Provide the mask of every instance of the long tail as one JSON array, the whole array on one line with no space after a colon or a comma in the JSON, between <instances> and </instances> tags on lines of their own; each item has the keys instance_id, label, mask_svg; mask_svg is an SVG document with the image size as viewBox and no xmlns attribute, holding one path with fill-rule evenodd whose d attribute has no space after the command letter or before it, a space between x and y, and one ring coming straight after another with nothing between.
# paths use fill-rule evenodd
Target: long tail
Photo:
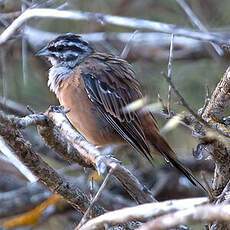
<instances>
[{"instance_id":1,"label":"long tail","mask_svg":"<svg viewBox=\"0 0 230 230\"><path fill-rule=\"evenodd\" d=\"M162 153L170 162L172 165L185 175L192 184L196 186L198 185L199 186L205 191L208 191L205 188L200 182L192 173L189 169L184 166L181 162L173 157L172 157L168 154L164 154Z\"/></svg>"},{"instance_id":2,"label":"long tail","mask_svg":"<svg viewBox=\"0 0 230 230\"><path fill-rule=\"evenodd\" d=\"M156 150L162 154L172 165L185 175L192 184L196 186L198 185L200 187L205 191L207 192L207 191L203 185L200 182L192 173L189 169L184 166L177 158L176 154L175 153L164 138L161 136L158 130L152 130L151 133L148 133L148 139Z\"/></svg>"}]
</instances>

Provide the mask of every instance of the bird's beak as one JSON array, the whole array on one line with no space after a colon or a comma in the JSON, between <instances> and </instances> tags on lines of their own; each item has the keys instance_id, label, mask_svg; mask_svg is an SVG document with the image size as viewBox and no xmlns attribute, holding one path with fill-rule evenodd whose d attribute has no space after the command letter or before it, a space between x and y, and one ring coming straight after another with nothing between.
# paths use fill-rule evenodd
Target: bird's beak
<instances>
[{"instance_id":1,"label":"bird's beak","mask_svg":"<svg viewBox=\"0 0 230 230\"><path fill-rule=\"evenodd\" d=\"M39 50L35 55L38 56L49 56L50 55L50 51L49 51L47 46L45 46L45 47Z\"/></svg>"}]
</instances>

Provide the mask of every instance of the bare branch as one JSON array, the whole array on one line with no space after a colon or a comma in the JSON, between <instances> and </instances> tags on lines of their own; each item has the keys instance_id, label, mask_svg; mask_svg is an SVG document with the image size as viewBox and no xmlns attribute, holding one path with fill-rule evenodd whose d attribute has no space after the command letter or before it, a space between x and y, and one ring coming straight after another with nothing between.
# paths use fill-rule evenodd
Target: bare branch
<instances>
[{"instance_id":1,"label":"bare branch","mask_svg":"<svg viewBox=\"0 0 230 230\"><path fill-rule=\"evenodd\" d=\"M46 184L51 191L56 192L63 196L71 204L82 212L84 212L91 205L88 197L83 194L80 189L74 186L67 180L60 176L35 153L27 142L23 138L20 132L16 127L18 127L17 122L21 120L6 116L3 112L0 112L0 133L22 161L42 182ZM97 155L98 151L94 150L94 154L89 157L95 161L90 162L96 167L97 163L105 162L106 167L112 169L114 176L122 183L125 188L136 201L140 203L151 201L154 201L152 194L143 186L139 182L130 172L119 164L116 160ZM74 131L70 125L67 128L67 122L65 121L67 130L64 129L66 136L70 138L75 147L78 143L78 149L85 154L90 154L83 151L93 150L91 145L80 138L78 133L76 139L71 139ZM104 213L104 209L97 205L92 206L92 217ZM58 121L58 126L60 130L63 129L63 118L62 122ZM62 114L65 120L64 113L49 112L49 118L51 113L54 118L54 114ZM38 119L39 125L45 126L45 123L43 123ZM25 122L25 124L35 124L32 122ZM22 119L23 123L26 119L26 117ZM95 157L100 160L96 162ZM30 121L31 117L32 116L28 116ZM21 127L25 127L22 124ZM34 118L35 114L33 114Z\"/></svg>"},{"instance_id":2,"label":"bare branch","mask_svg":"<svg viewBox=\"0 0 230 230\"><path fill-rule=\"evenodd\" d=\"M64 113L62 112L53 111L49 110L46 115L42 114L35 114L29 115L23 118L10 117L13 126L16 127L24 128L32 124L36 124L39 128L39 132L43 138L46 143L65 159L71 162L77 162L84 167L93 167L97 169L99 173L105 173L108 169L113 169L113 176L118 179L126 190L133 198L133 199L139 203L153 202L155 200L150 191L146 187L142 185L134 175L132 175L130 171L124 167L114 158L109 158L100 153L94 146L90 144L75 130L73 128L66 118Z\"/></svg>"},{"instance_id":3,"label":"bare branch","mask_svg":"<svg viewBox=\"0 0 230 230\"><path fill-rule=\"evenodd\" d=\"M16 126L17 128L22 129L29 127L27 126L35 125L39 125L43 126L47 124L47 116L46 116L43 114L30 114L32 115L28 115L25 117L20 118L13 116L12 115L11 119Z\"/></svg>"},{"instance_id":4,"label":"bare branch","mask_svg":"<svg viewBox=\"0 0 230 230\"><path fill-rule=\"evenodd\" d=\"M94 146L89 143L84 139L82 137L77 131L73 129L71 125L68 121L63 113L51 112L51 111L47 113L49 118L55 125L60 131L63 136L71 143L74 148L78 150L79 155L76 156L88 164L94 166L100 173L108 169L113 168L113 174L123 186L126 190L133 198L135 200L139 203L153 202L155 200L150 191L138 181L138 180L129 170L124 167L114 158L108 158L102 155ZM55 136L50 135L45 137L46 131L41 133L44 139L49 142L49 138L54 138ZM66 157L68 160L68 155Z\"/></svg>"},{"instance_id":5,"label":"bare branch","mask_svg":"<svg viewBox=\"0 0 230 230\"><path fill-rule=\"evenodd\" d=\"M228 68L225 73L223 77L216 87L208 104L203 114L203 118L214 128L221 130L229 135L230 135L229 129L223 124L219 122L223 118L224 110L229 106L230 96L230 68ZM214 174L213 188L216 195L219 195L224 187L225 187L230 178L228 173L229 169L230 156L229 145L225 146L221 143L217 141L212 142L207 142L213 150L212 156L216 164L215 175Z\"/></svg>"},{"instance_id":6,"label":"bare branch","mask_svg":"<svg viewBox=\"0 0 230 230\"><path fill-rule=\"evenodd\" d=\"M170 35L157 32L142 32L140 31L133 36L127 59L132 60L140 59L151 60L153 59L158 61L161 60L168 60L168 48L170 45ZM204 42L190 38L184 37L180 37L176 36L174 39L174 60L189 59L210 58L210 55L206 48ZM103 51L107 52L107 48L104 44L108 43L120 50L129 43L130 37L132 37L133 33L124 32L120 33L110 32L96 32L94 33L80 34L84 39L91 43L97 48ZM40 30L36 29L32 27L26 26L24 30L24 35L30 46L35 50L39 49L46 44L51 40L58 36L58 34ZM228 55L226 49L226 56ZM110 52L112 50L108 50Z\"/></svg>"},{"instance_id":7,"label":"bare branch","mask_svg":"<svg viewBox=\"0 0 230 230\"><path fill-rule=\"evenodd\" d=\"M25 116L29 114L28 111L25 106L22 105L11 100L0 96L0 109L6 112L7 113L9 113L20 116Z\"/></svg>"},{"instance_id":8,"label":"bare branch","mask_svg":"<svg viewBox=\"0 0 230 230\"><path fill-rule=\"evenodd\" d=\"M208 202L208 198L189 198L191 199L173 200L155 203L150 203L137 206L129 208L126 208L110 212L108 212L100 216L89 221L84 225L81 228L81 230L97 230L101 229L104 225L108 224L111 225L115 225L135 220L136 221L145 221L151 218L168 213L174 211L179 210L183 210L183 211L188 208L193 208L198 205L204 204Z\"/></svg>"},{"instance_id":9,"label":"bare branch","mask_svg":"<svg viewBox=\"0 0 230 230\"><path fill-rule=\"evenodd\" d=\"M219 203L224 201L223 197L226 192L229 192L229 186L228 186L230 178L229 176L230 166L230 148L229 141L226 141L226 144L223 144L221 140L209 141L211 140L206 140L204 144L201 144L204 149L209 149L211 155L215 164L215 168L214 177L212 185L213 193L218 198L213 202ZM209 100L205 109L202 115L203 119L208 122L213 129L219 130L223 133L227 134L230 138L230 133L229 129L225 124L221 123L224 113L225 109L230 106L230 66L226 71L223 77L217 85L211 96L210 100ZM211 227L211 229L227 229L226 225L225 225L220 222L216 221Z\"/></svg>"},{"instance_id":10,"label":"bare branch","mask_svg":"<svg viewBox=\"0 0 230 230\"><path fill-rule=\"evenodd\" d=\"M223 77L220 81L212 94L212 96L203 114L203 118L209 122L213 122L213 126L217 126L216 121L220 122L222 120L224 111L226 108L230 106L230 66L226 71ZM218 125L220 128L224 128L222 124L218 124Z\"/></svg>"},{"instance_id":11,"label":"bare branch","mask_svg":"<svg viewBox=\"0 0 230 230\"><path fill-rule=\"evenodd\" d=\"M182 104L191 114L192 115L199 121L203 124L207 126L208 126L207 122L206 122L197 114L196 114L186 101L179 91L178 91L176 87L168 76L163 72L162 74L163 76L167 81L175 93Z\"/></svg>"},{"instance_id":12,"label":"bare branch","mask_svg":"<svg viewBox=\"0 0 230 230\"><path fill-rule=\"evenodd\" d=\"M194 207L188 208L188 209L175 212L165 215L159 217L141 226L138 230L160 230L169 229L177 226L181 224L188 224L204 222L211 222L216 220L230 222L230 205L203 205L205 206Z\"/></svg>"},{"instance_id":13,"label":"bare branch","mask_svg":"<svg viewBox=\"0 0 230 230\"><path fill-rule=\"evenodd\" d=\"M177 2L185 12L188 16L191 21L200 31L204 32L208 32L207 28L205 27L199 19L193 12L191 8L189 7L185 0L177 0ZM218 55L222 56L224 53L223 49L219 46L216 44L212 42L210 43L215 50Z\"/></svg>"},{"instance_id":14,"label":"bare branch","mask_svg":"<svg viewBox=\"0 0 230 230\"><path fill-rule=\"evenodd\" d=\"M153 30L165 33L173 34L179 36L183 36L192 38L206 41L210 41L220 43L225 43L229 42L213 34L195 31L190 29L186 29L172 24L161 23L159 22L140 19L115 16L108 15L97 13L86 12L76 11L70 11L51 9L39 9L28 9L17 18L13 22L0 36L0 43L1 45L7 41L14 33L17 29L21 27L25 22L32 18L54 18L78 20L94 21L105 24L110 24L119 26L123 26L131 28L140 29L144 29Z\"/></svg>"},{"instance_id":15,"label":"bare branch","mask_svg":"<svg viewBox=\"0 0 230 230\"><path fill-rule=\"evenodd\" d=\"M26 141L24 139L22 135L19 130L15 128L15 126L9 118L2 112L0 112L0 134L13 150L22 162L32 171L34 175L38 177L51 191L59 193L64 198L75 207L79 209L83 213L89 207L90 202L87 196L80 190L75 186L74 186L68 181L63 177L62 177L53 169L49 165L43 161L41 157L31 149L31 145ZM95 216L103 213L104 209L97 205L95 205L92 210L93 216Z\"/></svg>"}]
</instances>

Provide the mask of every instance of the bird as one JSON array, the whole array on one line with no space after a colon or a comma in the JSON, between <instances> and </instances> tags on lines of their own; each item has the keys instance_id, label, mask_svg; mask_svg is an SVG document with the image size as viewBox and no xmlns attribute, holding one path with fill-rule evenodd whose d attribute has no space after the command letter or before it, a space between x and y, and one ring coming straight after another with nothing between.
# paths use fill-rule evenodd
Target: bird
<instances>
[{"instance_id":1,"label":"bird","mask_svg":"<svg viewBox=\"0 0 230 230\"><path fill-rule=\"evenodd\" d=\"M49 70L48 83L49 89L55 93L61 105L69 110L67 114L67 118L76 130L81 133L84 138L95 146L102 147L114 144L122 144L126 143L132 146L135 150L141 154L152 164L154 160L153 154L159 153L185 176L194 185L204 188L197 178L178 160L175 152L161 134L155 118L151 112L138 110L125 110L129 104L144 97L140 84L135 77L135 73L131 64L117 56L111 54L98 52L86 41L79 35L72 33L68 33L60 35L51 41L43 48L37 52L37 55L46 57L51 63L51 67Z\"/></svg>"}]
</instances>

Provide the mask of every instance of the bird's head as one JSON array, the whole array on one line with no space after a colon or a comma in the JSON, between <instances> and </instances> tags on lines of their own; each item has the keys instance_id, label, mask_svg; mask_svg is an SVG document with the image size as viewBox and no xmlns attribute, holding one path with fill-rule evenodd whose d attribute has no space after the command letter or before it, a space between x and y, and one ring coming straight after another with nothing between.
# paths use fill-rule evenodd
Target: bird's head
<instances>
[{"instance_id":1,"label":"bird's head","mask_svg":"<svg viewBox=\"0 0 230 230\"><path fill-rule=\"evenodd\" d=\"M93 48L85 41L78 35L71 33L66 33L68 34L61 35L56 38L48 43L49 44L37 52L37 56L46 56L53 66L62 65L72 68L81 63L84 59L85 58L93 52Z\"/></svg>"}]
</instances>

